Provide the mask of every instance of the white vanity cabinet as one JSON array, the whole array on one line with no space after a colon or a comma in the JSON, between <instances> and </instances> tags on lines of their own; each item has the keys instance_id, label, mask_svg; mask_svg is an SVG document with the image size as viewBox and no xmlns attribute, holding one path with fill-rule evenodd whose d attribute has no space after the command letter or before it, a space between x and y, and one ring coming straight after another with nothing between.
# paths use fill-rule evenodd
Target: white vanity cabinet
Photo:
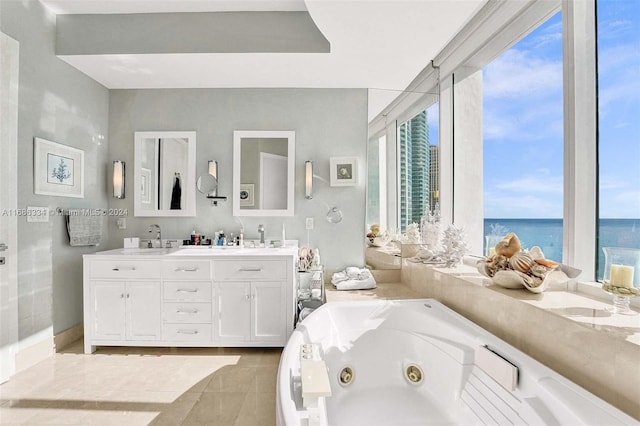
<instances>
[{"instance_id":1,"label":"white vanity cabinet","mask_svg":"<svg viewBox=\"0 0 640 426\"><path fill-rule=\"evenodd\" d=\"M125 342L139 342L160 341L162 337L161 324L161 299L160 262L143 260L139 261L120 259L103 259L85 265L84 304L84 322L85 336L91 336L92 341L105 344L117 344ZM85 352L91 352L96 344L85 339Z\"/></svg>"},{"instance_id":2,"label":"white vanity cabinet","mask_svg":"<svg viewBox=\"0 0 640 426\"><path fill-rule=\"evenodd\" d=\"M250 344L255 345L284 345L289 334L288 329L287 313L289 308L287 295L294 293L288 284L293 281L287 277L289 270L286 259L269 258L227 259L214 260L214 285L218 292L217 305L217 318L214 338L226 345Z\"/></svg>"},{"instance_id":3,"label":"white vanity cabinet","mask_svg":"<svg viewBox=\"0 0 640 426\"><path fill-rule=\"evenodd\" d=\"M175 260L163 260L162 265L163 290L162 319L163 341L172 342L177 346L184 344L208 346L212 345L212 295L211 272L211 260L186 258Z\"/></svg>"},{"instance_id":4,"label":"white vanity cabinet","mask_svg":"<svg viewBox=\"0 0 640 426\"><path fill-rule=\"evenodd\" d=\"M172 256L170 251L164 254L123 254L123 250L115 250L84 256L84 309L85 353L91 353L98 346L284 346L293 329L295 312L295 252L294 248L290 253L279 255L236 255L220 254L185 256Z\"/></svg>"}]
</instances>

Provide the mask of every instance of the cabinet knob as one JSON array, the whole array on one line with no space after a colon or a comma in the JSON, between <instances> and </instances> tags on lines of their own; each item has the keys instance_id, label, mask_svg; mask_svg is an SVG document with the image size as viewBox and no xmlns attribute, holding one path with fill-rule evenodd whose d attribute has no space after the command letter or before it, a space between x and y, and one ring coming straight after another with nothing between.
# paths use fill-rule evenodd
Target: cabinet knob
<instances>
[{"instance_id":1,"label":"cabinet knob","mask_svg":"<svg viewBox=\"0 0 640 426\"><path fill-rule=\"evenodd\" d=\"M121 294L120 297L123 298L124 298L124 294Z\"/></svg>"},{"instance_id":2,"label":"cabinet knob","mask_svg":"<svg viewBox=\"0 0 640 426\"><path fill-rule=\"evenodd\" d=\"M130 294L128 292L126 296L128 298L130 298Z\"/></svg>"},{"instance_id":3,"label":"cabinet knob","mask_svg":"<svg viewBox=\"0 0 640 426\"><path fill-rule=\"evenodd\" d=\"M245 299L248 300L252 297L248 294L246 296L245 294Z\"/></svg>"}]
</instances>

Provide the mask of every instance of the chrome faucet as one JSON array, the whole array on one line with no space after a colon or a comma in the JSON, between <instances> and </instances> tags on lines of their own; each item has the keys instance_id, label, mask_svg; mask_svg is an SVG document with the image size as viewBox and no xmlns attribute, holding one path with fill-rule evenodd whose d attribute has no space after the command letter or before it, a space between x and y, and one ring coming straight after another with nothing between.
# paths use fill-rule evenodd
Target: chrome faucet
<instances>
[{"instance_id":1,"label":"chrome faucet","mask_svg":"<svg viewBox=\"0 0 640 426\"><path fill-rule=\"evenodd\" d=\"M265 244L264 233L264 225L260 224L258 227L258 231L260 234L260 245L262 248Z\"/></svg>"},{"instance_id":2,"label":"chrome faucet","mask_svg":"<svg viewBox=\"0 0 640 426\"><path fill-rule=\"evenodd\" d=\"M150 224L149 231L147 232L151 233L155 227L156 228L157 228L156 240L157 242L156 246L158 247L162 247L161 229L159 225L155 224L152 224L151 226Z\"/></svg>"}]
</instances>

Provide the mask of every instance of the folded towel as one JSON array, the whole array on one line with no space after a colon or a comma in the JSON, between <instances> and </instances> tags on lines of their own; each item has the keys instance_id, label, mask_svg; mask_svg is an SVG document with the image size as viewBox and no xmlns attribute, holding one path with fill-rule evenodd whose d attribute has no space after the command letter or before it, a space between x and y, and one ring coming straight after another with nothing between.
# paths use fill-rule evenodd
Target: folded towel
<instances>
[{"instance_id":1,"label":"folded towel","mask_svg":"<svg viewBox=\"0 0 640 426\"><path fill-rule=\"evenodd\" d=\"M376 288L376 282L373 276L369 272L369 276L365 279L361 280L355 280L347 279L334 284L337 290L358 290L371 289Z\"/></svg>"},{"instance_id":2,"label":"folded towel","mask_svg":"<svg viewBox=\"0 0 640 426\"><path fill-rule=\"evenodd\" d=\"M102 238L103 222L103 215L82 215L83 211L71 209L66 217L67 225L67 229L71 246L96 246L100 244Z\"/></svg>"},{"instance_id":3,"label":"folded towel","mask_svg":"<svg viewBox=\"0 0 640 426\"><path fill-rule=\"evenodd\" d=\"M332 284L336 285L337 283L348 280L349 279L345 272L343 271L339 272L337 272L333 274L331 280Z\"/></svg>"},{"instance_id":4,"label":"folded towel","mask_svg":"<svg viewBox=\"0 0 640 426\"><path fill-rule=\"evenodd\" d=\"M363 272L366 272L366 269L362 269L355 267L347 267L345 271L346 275L351 279L356 280L362 280L366 278L366 274Z\"/></svg>"}]
</instances>

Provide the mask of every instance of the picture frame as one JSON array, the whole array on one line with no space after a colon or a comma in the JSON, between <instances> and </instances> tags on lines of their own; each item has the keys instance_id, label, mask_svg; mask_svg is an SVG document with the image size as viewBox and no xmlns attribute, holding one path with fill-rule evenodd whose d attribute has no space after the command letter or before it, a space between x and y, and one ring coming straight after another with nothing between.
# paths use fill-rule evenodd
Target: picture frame
<instances>
[{"instance_id":1,"label":"picture frame","mask_svg":"<svg viewBox=\"0 0 640 426\"><path fill-rule=\"evenodd\" d=\"M140 183L141 199L141 203L146 204L151 204L151 193L150 189L151 177L151 169L141 167L141 179Z\"/></svg>"},{"instance_id":2,"label":"picture frame","mask_svg":"<svg viewBox=\"0 0 640 426\"><path fill-rule=\"evenodd\" d=\"M240 184L240 191L239 195L240 206L245 206L250 207L254 206L254 184Z\"/></svg>"},{"instance_id":3,"label":"picture frame","mask_svg":"<svg viewBox=\"0 0 640 426\"><path fill-rule=\"evenodd\" d=\"M79 198L84 198L84 151L79 149L68 146L44 139L35 137L34 142L34 194Z\"/></svg>"},{"instance_id":4,"label":"picture frame","mask_svg":"<svg viewBox=\"0 0 640 426\"><path fill-rule=\"evenodd\" d=\"M332 187L341 186L353 186L358 184L358 161L357 157L330 157L330 184Z\"/></svg>"}]
</instances>

